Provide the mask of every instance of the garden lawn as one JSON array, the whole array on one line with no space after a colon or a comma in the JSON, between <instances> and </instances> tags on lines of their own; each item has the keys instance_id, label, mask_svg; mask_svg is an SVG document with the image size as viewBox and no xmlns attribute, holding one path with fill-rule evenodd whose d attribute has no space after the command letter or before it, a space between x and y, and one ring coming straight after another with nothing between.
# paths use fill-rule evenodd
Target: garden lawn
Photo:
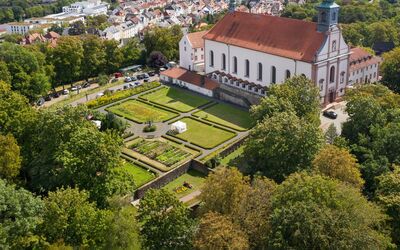
<instances>
[{"instance_id":1,"label":"garden lawn","mask_svg":"<svg viewBox=\"0 0 400 250\"><path fill-rule=\"evenodd\" d=\"M156 177L154 173L150 171L148 171L142 167L130 162L126 161L125 162L123 166L123 167L134 176L134 182L137 188L152 180Z\"/></svg>"},{"instance_id":2,"label":"garden lawn","mask_svg":"<svg viewBox=\"0 0 400 250\"><path fill-rule=\"evenodd\" d=\"M227 104L220 103L194 113L193 115L202 119L222 125L239 131L245 131L252 127L253 123L252 119L247 111L241 109Z\"/></svg>"},{"instance_id":3,"label":"garden lawn","mask_svg":"<svg viewBox=\"0 0 400 250\"><path fill-rule=\"evenodd\" d=\"M196 120L192 118L184 118L180 121L187 123L187 131L180 134L172 135L174 136L206 149L210 149L215 147L220 144L236 136L236 133L227 131L201 122Z\"/></svg>"},{"instance_id":4,"label":"garden lawn","mask_svg":"<svg viewBox=\"0 0 400 250\"><path fill-rule=\"evenodd\" d=\"M163 188L166 190L171 192L177 196L177 198L180 198L200 189L203 185L205 180L205 175L197 171L191 169L186 173L182 175L165 186ZM185 181L190 184L192 185L192 189L186 188L182 188Z\"/></svg>"},{"instance_id":5,"label":"garden lawn","mask_svg":"<svg viewBox=\"0 0 400 250\"><path fill-rule=\"evenodd\" d=\"M178 115L178 114L159 108L155 106L134 100L129 100L123 103L107 108L107 110L115 114L140 123L146 122L148 121L159 122L168 120Z\"/></svg>"},{"instance_id":6,"label":"garden lawn","mask_svg":"<svg viewBox=\"0 0 400 250\"><path fill-rule=\"evenodd\" d=\"M141 96L141 98L146 99L155 103L174 109L181 112L188 112L198 107L210 102L209 100L198 95L196 95L189 91L181 89L170 87L165 87L154 92L147 94Z\"/></svg>"}]
</instances>

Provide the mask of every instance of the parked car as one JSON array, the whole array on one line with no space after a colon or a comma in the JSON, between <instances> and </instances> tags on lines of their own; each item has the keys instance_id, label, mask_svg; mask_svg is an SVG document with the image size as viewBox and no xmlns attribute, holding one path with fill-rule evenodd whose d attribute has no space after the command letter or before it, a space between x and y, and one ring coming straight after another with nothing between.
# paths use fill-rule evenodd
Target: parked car
<instances>
[{"instance_id":1,"label":"parked car","mask_svg":"<svg viewBox=\"0 0 400 250\"><path fill-rule=\"evenodd\" d=\"M150 80L150 78L146 78L145 77L144 82L149 82Z\"/></svg>"},{"instance_id":2,"label":"parked car","mask_svg":"<svg viewBox=\"0 0 400 250\"><path fill-rule=\"evenodd\" d=\"M63 95L68 95L69 94L69 90L68 89L64 89L62 92Z\"/></svg>"},{"instance_id":3,"label":"parked car","mask_svg":"<svg viewBox=\"0 0 400 250\"><path fill-rule=\"evenodd\" d=\"M165 68L160 68L159 71L162 72L166 70Z\"/></svg>"},{"instance_id":4,"label":"parked car","mask_svg":"<svg viewBox=\"0 0 400 250\"><path fill-rule=\"evenodd\" d=\"M36 102L37 106L41 106L45 103L45 99L42 97L40 98L38 98L40 99Z\"/></svg>"},{"instance_id":5,"label":"parked car","mask_svg":"<svg viewBox=\"0 0 400 250\"><path fill-rule=\"evenodd\" d=\"M46 95L44 98L45 101L50 101L52 99L51 96L52 95Z\"/></svg>"},{"instance_id":6,"label":"parked car","mask_svg":"<svg viewBox=\"0 0 400 250\"><path fill-rule=\"evenodd\" d=\"M123 76L122 73L118 72L116 73L114 73L114 77L117 78L119 78Z\"/></svg>"},{"instance_id":7,"label":"parked car","mask_svg":"<svg viewBox=\"0 0 400 250\"><path fill-rule=\"evenodd\" d=\"M80 85L75 85L77 86L73 86L71 89L71 91L76 91L82 88Z\"/></svg>"},{"instance_id":8,"label":"parked car","mask_svg":"<svg viewBox=\"0 0 400 250\"><path fill-rule=\"evenodd\" d=\"M132 76L131 79L133 81L137 81L137 77L136 76Z\"/></svg>"},{"instance_id":9,"label":"parked car","mask_svg":"<svg viewBox=\"0 0 400 250\"><path fill-rule=\"evenodd\" d=\"M90 83L89 82L85 82L82 86L82 88L86 88L90 86Z\"/></svg>"},{"instance_id":10,"label":"parked car","mask_svg":"<svg viewBox=\"0 0 400 250\"><path fill-rule=\"evenodd\" d=\"M134 88L136 86L132 83L129 83L129 88Z\"/></svg>"},{"instance_id":11,"label":"parked car","mask_svg":"<svg viewBox=\"0 0 400 250\"><path fill-rule=\"evenodd\" d=\"M325 110L324 112L323 110L323 115L326 117L333 119L336 119L337 117L337 113L335 111L331 110Z\"/></svg>"},{"instance_id":12,"label":"parked car","mask_svg":"<svg viewBox=\"0 0 400 250\"><path fill-rule=\"evenodd\" d=\"M126 77L124 81L127 82L131 82L132 81L131 77Z\"/></svg>"},{"instance_id":13,"label":"parked car","mask_svg":"<svg viewBox=\"0 0 400 250\"><path fill-rule=\"evenodd\" d=\"M111 83L117 82L118 80L118 78L113 78L111 81Z\"/></svg>"},{"instance_id":14,"label":"parked car","mask_svg":"<svg viewBox=\"0 0 400 250\"><path fill-rule=\"evenodd\" d=\"M145 73L144 72L143 77L144 79L148 79L150 77L149 74Z\"/></svg>"},{"instance_id":15,"label":"parked car","mask_svg":"<svg viewBox=\"0 0 400 250\"><path fill-rule=\"evenodd\" d=\"M148 75L152 77L153 75L154 77L156 73L153 71L149 72L148 71Z\"/></svg>"},{"instance_id":16,"label":"parked car","mask_svg":"<svg viewBox=\"0 0 400 250\"><path fill-rule=\"evenodd\" d=\"M139 74L138 76L137 74L137 79L140 80L142 80L144 78L143 74Z\"/></svg>"},{"instance_id":17,"label":"parked car","mask_svg":"<svg viewBox=\"0 0 400 250\"><path fill-rule=\"evenodd\" d=\"M104 96L104 94L105 93L101 92L97 94L96 97L97 98Z\"/></svg>"},{"instance_id":18,"label":"parked car","mask_svg":"<svg viewBox=\"0 0 400 250\"><path fill-rule=\"evenodd\" d=\"M123 86L124 91L125 90L130 88L131 87L127 84L126 84L124 85Z\"/></svg>"},{"instance_id":19,"label":"parked car","mask_svg":"<svg viewBox=\"0 0 400 250\"><path fill-rule=\"evenodd\" d=\"M142 83L138 82L133 83L137 86L138 86Z\"/></svg>"},{"instance_id":20,"label":"parked car","mask_svg":"<svg viewBox=\"0 0 400 250\"><path fill-rule=\"evenodd\" d=\"M57 98L61 95L57 92L54 92L53 94L53 98Z\"/></svg>"}]
</instances>

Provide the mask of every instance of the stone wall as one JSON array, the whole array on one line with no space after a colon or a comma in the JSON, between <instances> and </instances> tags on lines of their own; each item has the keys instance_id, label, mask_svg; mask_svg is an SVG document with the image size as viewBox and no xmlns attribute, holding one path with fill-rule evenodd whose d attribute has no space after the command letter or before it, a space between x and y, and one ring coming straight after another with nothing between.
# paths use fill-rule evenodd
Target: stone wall
<instances>
[{"instance_id":1,"label":"stone wall","mask_svg":"<svg viewBox=\"0 0 400 250\"><path fill-rule=\"evenodd\" d=\"M247 91L224 84L220 84L220 89L217 93L216 97L222 100L229 102L248 108L252 105L256 105L260 103L261 96L251 93Z\"/></svg>"}]
</instances>

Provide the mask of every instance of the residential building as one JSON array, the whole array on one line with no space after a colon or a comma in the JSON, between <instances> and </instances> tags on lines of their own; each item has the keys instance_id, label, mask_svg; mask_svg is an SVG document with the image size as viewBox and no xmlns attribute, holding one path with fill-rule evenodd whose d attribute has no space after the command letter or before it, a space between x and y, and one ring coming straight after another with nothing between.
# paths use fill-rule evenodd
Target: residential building
<instances>
[{"instance_id":1,"label":"residential building","mask_svg":"<svg viewBox=\"0 0 400 250\"><path fill-rule=\"evenodd\" d=\"M45 30L51 26L52 25L44 24L36 24L21 22L11 22L6 24L5 25L5 29L6 27L7 34L19 34L24 35L28 33L29 31L38 29L43 29Z\"/></svg>"},{"instance_id":2,"label":"residential building","mask_svg":"<svg viewBox=\"0 0 400 250\"><path fill-rule=\"evenodd\" d=\"M191 33L184 35L180 41L179 46L180 52L179 50L180 60L180 67L184 68L190 71L204 71L204 41L203 37L207 31L201 31L199 32Z\"/></svg>"},{"instance_id":3,"label":"residential building","mask_svg":"<svg viewBox=\"0 0 400 250\"><path fill-rule=\"evenodd\" d=\"M351 53L349 61L349 76L348 85L355 85L360 84L377 82L379 79L379 65L382 60L378 57L374 56L363 49L358 47L351 49Z\"/></svg>"}]
</instances>

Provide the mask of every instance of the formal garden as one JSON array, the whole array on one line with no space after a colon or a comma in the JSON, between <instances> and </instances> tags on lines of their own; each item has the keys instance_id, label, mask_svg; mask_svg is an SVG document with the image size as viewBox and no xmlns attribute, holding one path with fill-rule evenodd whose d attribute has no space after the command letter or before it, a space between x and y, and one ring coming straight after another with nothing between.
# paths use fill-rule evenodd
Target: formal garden
<instances>
[{"instance_id":1,"label":"formal garden","mask_svg":"<svg viewBox=\"0 0 400 250\"><path fill-rule=\"evenodd\" d=\"M218 102L214 99L200 95L182 88L163 86L159 84L151 83L151 85L144 84L140 91L128 90L133 94L121 100L121 93L116 99L111 95L99 103L108 105L102 109L128 120L132 129L123 149L123 157L129 160L125 167L131 171L137 178L136 183L140 186L153 180L158 176L162 176L192 159L197 159L204 163L210 159L216 158L222 150L243 137L254 124L247 110L230 104ZM188 172L166 185L165 189L175 193L178 197L182 197L200 188L204 179L204 175L194 170ZM154 130L148 131L138 128L132 134L133 129L141 124L153 125ZM242 151L235 151L235 155L230 156L231 160L225 159L223 165L235 160ZM175 124L185 125L180 131L173 128Z\"/></svg>"}]
</instances>

